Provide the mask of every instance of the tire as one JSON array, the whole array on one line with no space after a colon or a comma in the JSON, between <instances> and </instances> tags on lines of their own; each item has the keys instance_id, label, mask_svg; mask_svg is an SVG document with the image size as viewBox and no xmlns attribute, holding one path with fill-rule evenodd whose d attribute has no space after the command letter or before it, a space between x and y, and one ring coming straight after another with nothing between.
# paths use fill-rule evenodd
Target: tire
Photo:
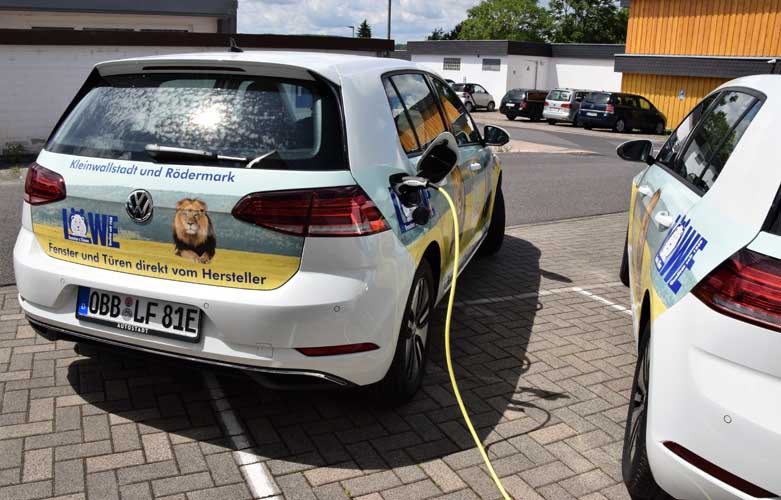
<instances>
[{"instance_id":1,"label":"tire","mask_svg":"<svg viewBox=\"0 0 781 500\"><path fill-rule=\"evenodd\" d=\"M628 232L625 241L619 276L621 283L628 287L630 286L629 272L628 255Z\"/></svg>"},{"instance_id":2,"label":"tire","mask_svg":"<svg viewBox=\"0 0 781 500\"><path fill-rule=\"evenodd\" d=\"M654 129L654 133L658 135L663 135L665 131L665 123L661 121L659 123L658 121Z\"/></svg>"},{"instance_id":3,"label":"tire","mask_svg":"<svg viewBox=\"0 0 781 500\"><path fill-rule=\"evenodd\" d=\"M487 111L489 112L493 112L495 109L495 104L492 100L491 102L489 102L486 108Z\"/></svg>"},{"instance_id":4,"label":"tire","mask_svg":"<svg viewBox=\"0 0 781 500\"><path fill-rule=\"evenodd\" d=\"M613 128L614 131L619 133L623 133L627 132L631 130L626 123L622 118L618 118Z\"/></svg>"},{"instance_id":5,"label":"tire","mask_svg":"<svg viewBox=\"0 0 781 500\"><path fill-rule=\"evenodd\" d=\"M650 359L650 328L647 323L641 333L637 362L632 387L625 431L624 444L622 456L622 475L630 497L634 500L673 500L654 480L648 459L646 445L646 437L649 371Z\"/></svg>"},{"instance_id":6,"label":"tire","mask_svg":"<svg viewBox=\"0 0 781 500\"><path fill-rule=\"evenodd\" d=\"M467 112L471 113L473 111L474 107L471 101L467 101L465 104L465 108Z\"/></svg>"},{"instance_id":7,"label":"tire","mask_svg":"<svg viewBox=\"0 0 781 500\"><path fill-rule=\"evenodd\" d=\"M432 270L427 260L423 259L416 271L406 305L393 360L385 377L376 385L378 400L384 405L395 407L411 400L420 388L426 370L429 319L433 309L436 292Z\"/></svg>"},{"instance_id":8,"label":"tire","mask_svg":"<svg viewBox=\"0 0 781 500\"><path fill-rule=\"evenodd\" d=\"M511 121L514 121L516 119L516 115L506 115L507 119Z\"/></svg>"},{"instance_id":9,"label":"tire","mask_svg":"<svg viewBox=\"0 0 781 500\"><path fill-rule=\"evenodd\" d=\"M503 243L505 228L505 222L506 218L504 201L501 186L499 184L495 197L493 211L487 234L476 254L481 257L495 255L501 248Z\"/></svg>"},{"instance_id":10,"label":"tire","mask_svg":"<svg viewBox=\"0 0 781 500\"><path fill-rule=\"evenodd\" d=\"M550 125L556 125L556 121L551 119L548 119L547 122Z\"/></svg>"},{"instance_id":11,"label":"tire","mask_svg":"<svg viewBox=\"0 0 781 500\"><path fill-rule=\"evenodd\" d=\"M580 126L579 119L577 115L576 115L573 117L572 126L576 128Z\"/></svg>"},{"instance_id":12,"label":"tire","mask_svg":"<svg viewBox=\"0 0 781 500\"><path fill-rule=\"evenodd\" d=\"M592 130L592 126L590 125L585 125L582 127L586 130Z\"/></svg>"}]
</instances>

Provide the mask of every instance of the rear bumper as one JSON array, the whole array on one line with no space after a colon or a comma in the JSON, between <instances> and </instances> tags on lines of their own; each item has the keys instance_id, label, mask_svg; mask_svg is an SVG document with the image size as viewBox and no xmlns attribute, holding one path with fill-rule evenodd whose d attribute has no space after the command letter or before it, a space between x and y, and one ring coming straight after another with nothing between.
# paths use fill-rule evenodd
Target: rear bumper
<instances>
[{"instance_id":1,"label":"rear bumper","mask_svg":"<svg viewBox=\"0 0 781 500\"><path fill-rule=\"evenodd\" d=\"M574 115L570 110L554 111L547 108L543 112L543 118L548 120L552 120L566 122L572 122Z\"/></svg>"},{"instance_id":2,"label":"rear bumper","mask_svg":"<svg viewBox=\"0 0 781 500\"><path fill-rule=\"evenodd\" d=\"M778 473L778 452L781 448L781 371L778 360L781 355L781 333L767 330L716 313L690 294L654 321L652 327L650 400L647 435L647 450L654 477L661 487L675 498L729 500L754 498L686 461L664 446L663 442L672 441L730 473L776 495L781 494L781 477Z\"/></svg>"},{"instance_id":3,"label":"rear bumper","mask_svg":"<svg viewBox=\"0 0 781 500\"><path fill-rule=\"evenodd\" d=\"M318 373L349 384L366 385L379 381L386 373L394 354L401 319L415 268L413 259L392 231L361 238L309 238L305 244L300 270L282 288L266 291L254 291L164 280L94 268L57 260L45 254L31 231L22 227L14 251L14 265L22 309L32 321L53 330L125 347L246 369ZM78 286L83 286L193 305L202 309L201 340L196 343L154 336L144 336L79 320L75 315ZM317 357L306 357L294 348L364 343L376 343L379 349L365 353Z\"/></svg>"},{"instance_id":4,"label":"rear bumper","mask_svg":"<svg viewBox=\"0 0 781 500\"><path fill-rule=\"evenodd\" d=\"M616 120L616 116L612 114L611 115L603 116L591 117L581 112L578 116L578 121L583 125L599 128L613 128L615 124ZM604 113L596 112L600 115Z\"/></svg>"},{"instance_id":5,"label":"rear bumper","mask_svg":"<svg viewBox=\"0 0 781 500\"><path fill-rule=\"evenodd\" d=\"M528 116L529 112L528 107L524 108L518 108L516 103L516 107L508 107L502 104L499 111L506 116Z\"/></svg>"}]
</instances>

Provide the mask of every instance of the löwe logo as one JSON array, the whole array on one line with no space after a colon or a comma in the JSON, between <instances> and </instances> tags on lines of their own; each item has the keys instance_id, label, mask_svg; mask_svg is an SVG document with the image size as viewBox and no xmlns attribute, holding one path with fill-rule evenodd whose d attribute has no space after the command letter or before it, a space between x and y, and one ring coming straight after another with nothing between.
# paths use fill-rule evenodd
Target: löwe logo
<instances>
[{"instance_id":1,"label":"l\u00f6we logo","mask_svg":"<svg viewBox=\"0 0 781 500\"><path fill-rule=\"evenodd\" d=\"M73 208L69 210L63 207L62 212L63 233L65 239L78 242L115 248L120 248L119 242L115 241L115 236L118 231L118 216L89 212L85 212L85 209L77 210Z\"/></svg>"}]
</instances>

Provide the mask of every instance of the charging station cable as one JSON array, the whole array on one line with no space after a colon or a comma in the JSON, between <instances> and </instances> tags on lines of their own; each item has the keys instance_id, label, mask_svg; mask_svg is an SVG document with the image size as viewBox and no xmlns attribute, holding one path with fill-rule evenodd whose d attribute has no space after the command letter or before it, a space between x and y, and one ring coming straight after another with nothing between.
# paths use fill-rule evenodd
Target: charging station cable
<instances>
[{"instance_id":1,"label":"charging station cable","mask_svg":"<svg viewBox=\"0 0 781 500\"><path fill-rule=\"evenodd\" d=\"M464 420L488 470L491 477L505 500L512 500L504 488L492 465L490 460L474 428L462 399L453 370L450 345L450 338L451 320L457 281L460 249L459 227L457 210L452 199L445 189L433 184L429 184L440 192L448 202L452 215L454 227L454 247L453 272L447 307L445 327L445 349L448 372L454 393Z\"/></svg>"}]
</instances>

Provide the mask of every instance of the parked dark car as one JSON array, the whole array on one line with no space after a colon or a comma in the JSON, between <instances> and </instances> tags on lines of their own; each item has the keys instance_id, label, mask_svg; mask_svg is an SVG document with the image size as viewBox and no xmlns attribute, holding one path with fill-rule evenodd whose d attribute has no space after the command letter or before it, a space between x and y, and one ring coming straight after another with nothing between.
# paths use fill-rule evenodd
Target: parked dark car
<instances>
[{"instance_id":1,"label":"parked dark car","mask_svg":"<svg viewBox=\"0 0 781 500\"><path fill-rule=\"evenodd\" d=\"M596 128L609 128L617 132L631 132L634 128L649 133L663 134L666 129L666 117L647 99L639 95L616 92L590 92L581 103L578 119L585 129Z\"/></svg>"},{"instance_id":2,"label":"parked dark car","mask_svg":"<svg viewBox=\"0 0 781 500\"><path fill-rule=\"evenodd\" d=\"M502 99L500 107L500 112L506 116L509 120L513 120L520 115L526 117L531 121L537 121L541 120L543 116L544 104L548 91L544 90L522 89L510 89Z\"/></svg>"}]
</instances>

